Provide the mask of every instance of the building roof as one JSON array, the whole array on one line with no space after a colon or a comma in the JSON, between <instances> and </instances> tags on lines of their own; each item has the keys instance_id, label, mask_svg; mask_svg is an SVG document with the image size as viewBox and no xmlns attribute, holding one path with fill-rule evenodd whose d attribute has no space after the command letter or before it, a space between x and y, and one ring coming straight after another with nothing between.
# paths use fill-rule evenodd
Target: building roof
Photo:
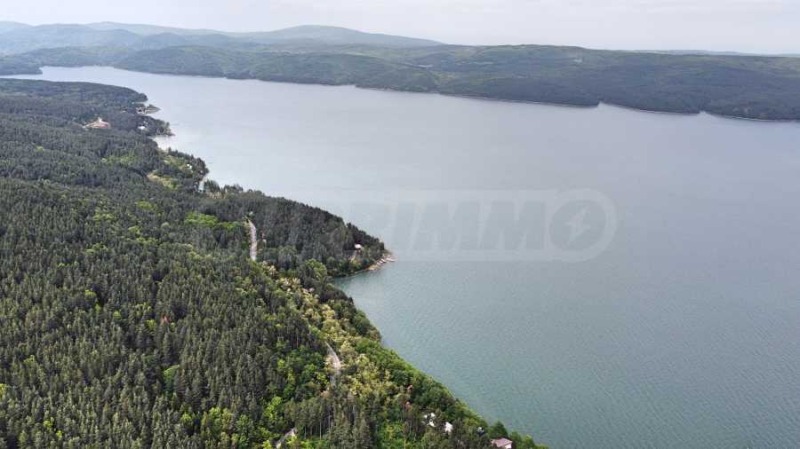
<instances>
[{"instance_id":1,"label":"building roof","mask_svg":"<svg viewBox=\"0 0 800 449\"><path fill-rule=\"evenodd\" d=\"M86 125L85 127L91 129L107 129L111 128L111 124L107 122L102 119L103 118L97 117L99 118L95 121Z\"/></svg>"},{"instance_id":2,"label":"building roof","mask_svg":"<svg viewBox=\"0 0 800 449\"><path fill-rule=\"evenodd\" d=\"M510 440L506 438L499 438L501 439L497 439L491 440L491 443L496 447L500 448L504 448L509 446L513 444L513 441Z\"/></svg>"}]
</instances>

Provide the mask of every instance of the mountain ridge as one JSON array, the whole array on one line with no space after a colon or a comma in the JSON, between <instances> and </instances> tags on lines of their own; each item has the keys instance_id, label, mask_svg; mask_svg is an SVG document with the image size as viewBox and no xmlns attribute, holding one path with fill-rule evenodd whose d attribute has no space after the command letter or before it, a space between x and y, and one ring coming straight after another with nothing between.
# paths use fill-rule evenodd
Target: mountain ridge
<instances>
[{"instance_id":1,"label":"mountain ridge","mask_svg":"<svg viewBox=\"0 0 800 449\"><path fill-rule=\"evenodd\" d=\"M443 45L439 42L410 37L378 33L370 33L346 28L320 25L305 25L269 31L243 32L234 32L199 29L185 29L152 25L105 22L85 24L59 24L29 25L13 22L0 22L0 54L22 53L41 49L74 46L103 46L127 48L152 48L151 43L160 39L166 41L160 46L193 45L241 48L263 45L313 45L317 46L354 45L377 46L391 48L410 48Z\"/></svg>"}]
</instances>

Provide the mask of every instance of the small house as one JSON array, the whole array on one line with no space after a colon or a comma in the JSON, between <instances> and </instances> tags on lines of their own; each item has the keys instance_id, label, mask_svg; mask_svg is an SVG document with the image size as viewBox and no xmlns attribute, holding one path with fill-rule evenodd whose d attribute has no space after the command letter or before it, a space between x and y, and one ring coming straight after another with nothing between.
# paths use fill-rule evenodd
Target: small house
<instances>
[{"instance_id":1,"label":"small house","mask_svg":"<svg viewBox=\"0 0 800 449\"><path fill-rule=\"evenodd\" d=\"M506 438L498 438L500 439L495 439L491 440L491 444L495 447L499 449L513 449L513 441L510 440Z\"/></svg>"},{"instance_id":2,"label":"small house","mask_svg":"<svg viewBox=\"0 0 800 449\"><path fill-rule=\"evenodd\" d=\"M110 123L109 123L105 121L100 117L95 121L86 125L85 128L90 129L110 129L111 127Z\"/></svg>"}]
</instances>

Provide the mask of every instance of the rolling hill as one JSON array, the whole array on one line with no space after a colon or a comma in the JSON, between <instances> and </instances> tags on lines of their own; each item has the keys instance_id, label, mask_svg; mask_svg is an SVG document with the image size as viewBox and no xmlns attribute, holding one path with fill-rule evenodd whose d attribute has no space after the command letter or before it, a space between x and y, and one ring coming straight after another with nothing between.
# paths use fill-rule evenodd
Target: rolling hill
<instances>
[{"instance_id":1,"label":"rolling hill","mask_svg":"<svg viewBox=\"0 0 800 449\"><path fill-rule=\"evenodd\" d=\"M32 26L11 22L0 22L0 54L13 54L48 48L105 46L110 47L138 49L149 49L191 45L230 48L248 48L273 45L288 46L300 45L309 46L357 45L396 48L406 48L439 45L437 42L407 37L368 33L344 28L324 26L302 26L267 32L235 33L209 30L191 30L158 26L121 24L108 22L84 25L60 24Z\"/></svg>"}]
</instances>

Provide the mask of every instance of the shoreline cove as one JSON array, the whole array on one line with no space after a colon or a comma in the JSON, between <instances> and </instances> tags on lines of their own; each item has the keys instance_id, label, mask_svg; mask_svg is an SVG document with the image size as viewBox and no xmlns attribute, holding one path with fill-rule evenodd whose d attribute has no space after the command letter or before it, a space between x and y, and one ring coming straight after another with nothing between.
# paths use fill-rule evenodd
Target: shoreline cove
<instances>
[{"instance_id":1,"label":"shoreline cove","mask_svg":"<svg viewBox=\"0 0 800 449\"><path fill-rule=\"evenodd\" d=\"M338 282L368 275L385 269L387 265L398 261L392 251L387 249L383 253L381 257L364 269L339 277L331 277L330 282L335 288L340 289ZM245 230L249 239L248 258L254 263L262 264L269 270L276 269L267 262L258 260L258 230L248 216L245 220ZM513 434L517 437L519 442L524 444L531 449L551 449L548 445L532 441L532 429L515 429L509 435ZM326 361L333 369L331 376L332 386L341 373L343 364L335 350L326 342L327 355ZM159 151L168 154L172 151L182 152L181 148L174 148L162 145L158 139L178 137L168 126L166 133L149 136L150 140L155 143ZM465 408L465 413L480 417L484 417L451 391L447 386L442 383L447 393L453 397L455 401ZM397 355L403 363L407 363L412 369L417 370L434 381L441 383L438 379L413 365L401 356ZM387 346L381 335L379 344L384 350L396 354L394 350ZM199 185L201 188L204 182L211 179L212 168L208 167L208 171ZM296 429L292 428L280 441L284 441L287 437L296 435ZM156 109L154 113L163 112L160 107L149 104ZM367 314L360 308L354 304L356 311ZM289 200L308 206L307 204L287 198ZM261 192L264 196L269 196L269 193ZM380 336L380 329L376 327L378 333ZM452 424L448 424L452 430Z\"/></svg>"}]
</instances>

